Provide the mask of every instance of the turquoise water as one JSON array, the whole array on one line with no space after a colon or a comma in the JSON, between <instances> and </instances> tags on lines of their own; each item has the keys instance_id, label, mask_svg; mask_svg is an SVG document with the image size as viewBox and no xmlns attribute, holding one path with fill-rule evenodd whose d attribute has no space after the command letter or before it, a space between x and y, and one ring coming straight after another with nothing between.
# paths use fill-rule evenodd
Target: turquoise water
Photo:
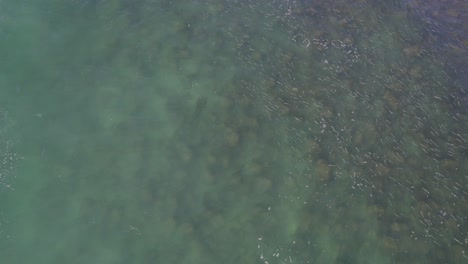
<instances>
[{"instance_id":1,"label":"turquoise water","mask_svg":"<svg viewBox=\"0 0 468 264\"><path fill-rule=\"evenodd\" d=\"M0 263L317 263L466 263L468 259L468 127L468 98L456 69L463 49L440 48L439 38L426 35L423 23L405 9L393 4L370 1L309 3L300 1L232 1L210 0L186 1L149 0L129 1L17 1L1 1L0 5Z\"/></svg>"}]
</instances>

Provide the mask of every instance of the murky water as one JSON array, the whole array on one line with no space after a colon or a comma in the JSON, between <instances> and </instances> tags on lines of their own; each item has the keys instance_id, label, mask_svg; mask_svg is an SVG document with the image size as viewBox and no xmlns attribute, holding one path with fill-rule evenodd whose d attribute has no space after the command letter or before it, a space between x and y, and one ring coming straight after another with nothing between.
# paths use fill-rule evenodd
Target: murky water
<instances>
[{"instance_id":1,"label":"murky water","mask_svg":"<svg viewBox=\"0 0 468 264\"><path fill-rule=\"evenodd\" d=\"M466 63L466 45L457 34L435 34L432 22L451 33L452 22L467 24L462 12L434 13L436 2L402 1L235 1L205 0L184 2L159 0L121 1L46 1L36 4L25 1L3 1L0 5L0 142L0 255L6 263L412 263L465 263L468 259L468 169ZM457 1L446 1L446 7L463 5Z\"/></svg>"}]
</instances>

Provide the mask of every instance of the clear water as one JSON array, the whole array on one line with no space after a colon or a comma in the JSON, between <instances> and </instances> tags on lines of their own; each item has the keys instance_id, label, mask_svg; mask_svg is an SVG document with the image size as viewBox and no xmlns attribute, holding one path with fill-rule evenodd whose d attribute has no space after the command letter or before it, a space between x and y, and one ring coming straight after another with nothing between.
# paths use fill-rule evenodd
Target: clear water
<instances>
[{"instance_id":1,"label":"clear water","mask_svg":"<svg viewBox=\"0 0 468 264\"><path fill-rule=\"evenodd\" d=\"M390 1L333 1L209 0L187 1L150 0L0 1L0 263L42 263L279 263L468 263L468 125L467 91L463 76L465 51L438 36L427 35L427 24L407 8Z\"/></svg>"}]
</instances>

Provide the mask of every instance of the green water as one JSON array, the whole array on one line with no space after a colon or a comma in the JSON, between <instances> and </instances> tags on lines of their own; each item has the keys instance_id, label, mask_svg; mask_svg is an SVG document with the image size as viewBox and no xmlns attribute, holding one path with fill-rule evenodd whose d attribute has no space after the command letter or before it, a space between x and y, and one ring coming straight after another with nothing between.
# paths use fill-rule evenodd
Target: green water
<instances>
[{"instance_id":1,"label":"green water","mask_svg":"<svg viewBox=\"0 0 468 264\"><path fill-rule=\"evenodd\" d=\"M412 263L466 263L468 259L468 127L467 107L455 96L461 86L447 66L453 53L432 47L419 22L402 8L372 1L322 3L312 8L294 1L232 1L210 0L182 1L154 0L9 1L0 1L0 263L179 263L272 263Z\"/></svg>"}]
</instances>

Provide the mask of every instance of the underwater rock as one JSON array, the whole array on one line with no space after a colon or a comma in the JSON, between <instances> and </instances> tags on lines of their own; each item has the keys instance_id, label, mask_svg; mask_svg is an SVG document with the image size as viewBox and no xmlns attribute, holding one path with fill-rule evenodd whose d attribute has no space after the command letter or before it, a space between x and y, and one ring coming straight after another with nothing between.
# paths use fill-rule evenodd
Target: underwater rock
<instances>
[{"instance_id":1,"label":"underwater rock","mask_svg":"<svg viewBox=\"0 0 468 264\"><path fill-rule=\"evenodd\" d=\"M409 10L428 24L431 32L458 41L465 42L465 46L468 39L468 35L466 30L468 25L468 5L466 0L402 0L401 3L405 5Z\"/></svg>"},{"instance_id":2,"label":"underwater rock","mask_svg":"<svg viewBox=\"0 0 468 264\"><path fill-rule=\"evenodd\" d=\"M444 53L444 58L448 56L447 62L450 66L455 74L462 79L461 83L466 83L467 79L468 37L468 4L466 0L401 0L400 5L406 8L416 17L424 22L427 33L432 39L431 44L433 48ZM407 51L411 54L414 53L411 49Z\"/></svg>"}]
</instances>

